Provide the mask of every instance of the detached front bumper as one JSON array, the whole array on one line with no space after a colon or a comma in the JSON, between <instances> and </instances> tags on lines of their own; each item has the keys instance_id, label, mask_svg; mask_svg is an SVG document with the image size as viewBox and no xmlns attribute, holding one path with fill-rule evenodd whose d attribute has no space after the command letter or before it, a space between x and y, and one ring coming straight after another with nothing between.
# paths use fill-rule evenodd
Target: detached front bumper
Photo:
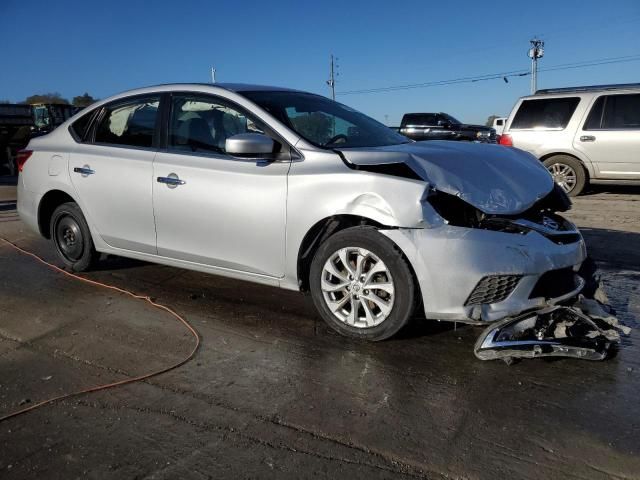
<instances>
[{"instance_id":1,"label":"detached front bumper","mask_svg":"<svg viewBox=\"0 0 640 480\"><path fill-rule=\"evenodd\" d=\"M478 324L495 321L530 310L543 308L577 295L585 283L575 274L586 257L586 247L577 229L573 231L574 239L573 243L559 244L533 229L524 235L504 232L444 225L436 228L380 230L402 249L415 271L421 291L426 318L456 321Z\"/></svg>"}]
</instances>

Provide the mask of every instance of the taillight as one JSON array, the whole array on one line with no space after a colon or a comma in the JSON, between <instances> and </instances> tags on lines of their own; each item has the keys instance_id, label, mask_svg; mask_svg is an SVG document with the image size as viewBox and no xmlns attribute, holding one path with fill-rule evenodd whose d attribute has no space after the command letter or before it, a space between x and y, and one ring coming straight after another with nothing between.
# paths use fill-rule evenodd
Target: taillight
<instances>
[{"instance_id":1,"label":"taillight","mask_svg":"<svg viewBox=\"0 0 640 480\"><path fill-rule=\"evenodd\" d=\"M21 173L26 162L30 157L32 155L33 151L29 150L21 150L17 152L16 161L19 173L20 171Z\"/></svg>"},{"instance_id":2,"label":"taillight","mask_svg":"<svg viewBox=\"0 0 640 480\"><path fill-rule=\"evenodd\" d=\"M507 134L502 134L499 140L499 144L504 146L513 147L513 141L511 135Z\"/></svg>"}]
</instances>

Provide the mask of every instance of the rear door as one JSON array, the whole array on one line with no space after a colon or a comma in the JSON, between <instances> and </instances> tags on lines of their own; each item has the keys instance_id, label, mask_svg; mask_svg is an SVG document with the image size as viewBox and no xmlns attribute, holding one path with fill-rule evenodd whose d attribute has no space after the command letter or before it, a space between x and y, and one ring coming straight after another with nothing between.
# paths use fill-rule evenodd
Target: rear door
<instances>
[{"instance_id":1,"label":"rear door","mask_svg":"<svg viewBox=\"0 0 640 480\"><path fill-rule=\"evenodd\" d=\"M158 255L213 266L229 270L279 277L284 275L287 179L290 161L261 159L235 158L225 153L225 140L235 134L261 131L260 127L240 108L219 97L199 94L172 94L168 125L167 149L158 153L153 166L153 197L157 234Z\"/></svg>"},{"instance_id":2,"label":"rear door","mask_svg":"<svg viewBox=\"0 0 640 480\"><path fill-rule=\"evenodd\" d=\"M574 139L574 147L588 157L595 166L598 178L609 179L640 179L640 93L638 94L621 94L601 95L594 102L589 114L584 122L578 130Z\"/></svg>"},{"instance_id":3,"label":"rear door","mask_svg":"<svg viewBox=\"0 0 640 480\"><path fill-rule=\"evenodd\" d=\"M131 97L105 105L97 118L93 133L86 143L79 143L70 156L69 168L73 185L78 194L81 207L105 242L114 247L139 252L156 254L156 236L152 204L152 176L153 160L156 154L157 130L159 123L159 95Z\"/></svg>"}]
</instances>

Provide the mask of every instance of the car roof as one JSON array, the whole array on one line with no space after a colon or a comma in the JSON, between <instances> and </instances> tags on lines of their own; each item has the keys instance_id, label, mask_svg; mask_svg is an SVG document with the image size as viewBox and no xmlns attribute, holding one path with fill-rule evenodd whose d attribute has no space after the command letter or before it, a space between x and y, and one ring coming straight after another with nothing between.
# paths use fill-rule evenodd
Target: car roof
<instances>
[{"instance_id":1,"label":"car roof","mask_svg":"<svg viewBox=\"0 0 640 480\"><path fill-rule=\"evenodd\" d=\"M228 83L226 82L218 83L192 82L169 83L155 85L145 88L174 87L186 88L191 87L195 88L202 87L212 87L219 88L238 93L250 91L283 91L309 93L299 90L290 88L275 86L239 83Z\"/></svg>"},{"instance_id":2,"label":"car roof","mask_svg":"<svg viewBox=\"0 0 640 480\"><path fill-rule=\"evenodd\" d=\"M537 90L534 94L521 97L523 100L528 99L553 98L570 97L593 95L597 95L605 93L611 94L626 93L638 93L640 90L640 84L636 83L637 84L623 84L601 85L571 87Z\"/></svg>"}]
</instances>

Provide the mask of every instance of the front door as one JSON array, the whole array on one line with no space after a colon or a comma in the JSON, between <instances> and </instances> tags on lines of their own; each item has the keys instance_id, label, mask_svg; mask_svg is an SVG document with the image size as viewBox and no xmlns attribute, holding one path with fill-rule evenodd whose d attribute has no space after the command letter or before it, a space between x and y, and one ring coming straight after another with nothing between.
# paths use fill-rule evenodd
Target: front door
<instances>
[{"instance_id":1,"label":"front door","mask_svg":"<svg viewBox=\"0 0 640 480\"><path fill-rule=\"evenodd\" d=\"M98 119L93 139L78 145L70 155L69 169L73 185L77 192L81 207L101 238L108 244L114 247L139 252L156 254L156 237L153 214L152 197L152 171L155 152L154 139L159 102L158 96L120 100L105 106Z\"/></svg>"},{"instance_id":2,"label":"front door","mask_svg":"<svg viewBox=\"0 0 640 480\"><path fill-rule=\"evenodd\" d=\"M633 180L640 179L640 94L615 94L600 96L594 103L587 119L578 131L574 140L575 148L585 154L595 166L597 178L622 180L626 179Z\"/></svg>"},{"instance_id":3,"label":"front door","mask_svg":"<svg viewBox=\"0 0 640 480\"><path fill-rule=\"evenodd\" d=\"M256 131L260 128L243 113L220 98L200 95L173 94L168 129L167 151L159 152L154 161L153 172L153 198L159 255L225 269L277 277L284 276L285 234L287 179L290 162L235 158L225 153L225 139L236 134Z\"/></svg>"}]
</instances>

